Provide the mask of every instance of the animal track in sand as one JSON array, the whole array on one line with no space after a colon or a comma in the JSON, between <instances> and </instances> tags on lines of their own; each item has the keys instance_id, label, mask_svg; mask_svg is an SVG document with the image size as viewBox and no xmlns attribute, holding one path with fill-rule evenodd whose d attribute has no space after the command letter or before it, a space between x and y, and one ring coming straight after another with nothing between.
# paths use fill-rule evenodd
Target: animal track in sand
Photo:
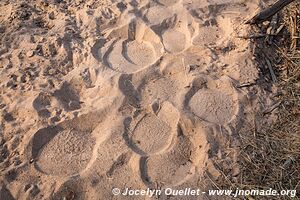
<instances>
[{"instance_id":1,"label":"animal track in sand","mask_svg":"<svg viewBox=\"0 0 300 200\"><path fill-rule=\"evenodd\" d=\"M139 42L135 40L134 41L128 42L126 45L126 50L128 58L136 65L142 66L151 64L155 58L155 53L154 55L155 50L151 44L144 42Z\"/></svg>"},{"instance_id":2,"label":"animal track in sand","mask_svg":"<svg viewBox=\"0 0 300 200\"><path fill-rule=\"evenodd\" d=\"M179 89L184 86L180 85L185 81L179 80L177 78L179 75L170 78L162 77L150 82L143 86L143 90L141 90L141 105L148 105L150 104L157 99L163 100L167 100L173 103L173 102L177 101L177 96L180 91Z\"/></svg>"},{"instance_id":3,"label":"animal track in sand","mask_svg":"<svg viewBox=\"0 0 300 200\"><path fill-rule=\"evenodd\" d=\"M187 38L185 34L175 29L170 29L163 33L162 37L164 45L167 51L171 53L177 53L183 51L186 47L186 40Z\"/></svg>"},{"instance_id":4,"label":"animal track in sand","mask_svg":"<svg viewBox=\"0 0 300 200\"><path fill-rule=\"evenodd\" d=\"M193 112L199 117L208 121L219 124L223 124L229 121L232 117L234 113L234 104L233 99L229 96L225 94L218 91L208 90L199 90L193 97L190 102L190 106Z\"/></svg>"},{"instance_id":5,"label":"animal track in sand","mask_svg":"<svg viewBox=\"0 0 300 200\"><path fill-rule=\"evenodd\" d=\"M117 170L126 162L128 157L127 152L131 150L129 148L126 144L123 138L122 134L124 130L123 122L123 118L108 118L106 123L97 127L98 132L99 132L110 137L106 137L100 141L97 136L97 148L94 155L94 162L91 162L91 164L86 171L88 173L92 171L98 174L104 175L108 177L112 177Z\"/></svg>"},{"instance_id":6,"label":"animal track in sand","mask_svg":"<svg viewBox=\"0 0 300 200\"><path fill-rule=\"evenodd\" d=\"M168 29L165 29L162 33L161 37L166 51L170 53L179 53L183 51L190 46L191 34L188 28L188 24L187 20L183 18L176 15L174 17L165 21L164 26Z\"/></svg>"},{"instance_id":7,"label":"animal track in sand","mask_svg":"<svg viewBox=\"0 0 300 200\"><path fill-rule=\"evenodd\" d=\"M156 34L141 21L133 21L124 27L117 29L111 33L111 37L116 37L121 38L116 40L109 46L107 51L104 54L103 60L107 66L116 71L123 73L135 73L155 63L161 56L163 52L163 48L159 38Z\"/></svg>"},{"instance_id":8,"label":"animal track in sand","mask_svg":"<svg viewBox=\"0 0 300 200\"><path fill-rule=\"evenodd\" d=\"M183 183L188 175L193 173L192 164L190 160L191 150L192 152L191 146L191 142L187 138L183 137L178 137L179 140L176 146L170 151L166 153L162 154L154 155L147 158L141 158L141 170L143 174L142 177L146 183L153 183L157 182L166 185L170 185L172 186Z\"/></svg>"},{"instance_id":9,"label":"animal track in sand","mask_svg":"<svg viewBox=\"0 0 300 200\"><path fill-rule=\"evenodd\" d=\"M157 100L163 101L167 101L171 102L175 105L177 104L180 98L181 92L183 88L189 84L189 81L187 77L187 70L184 65L184 61L183 57L179 56L176 57L172 55L173 56L166 56L161 62L159 68L160 72L155 72L150 75L142 80L142 84L138 86L140 93L140 103L142 106L146 106Z\"/></svg>"},{"instance_id":10,"label":"animal track in sand","mask_svg":"<svg viewBox=\"0 0 300 200\"><path fill-rule=\"evenodd\" d=\"M248 28L243 25L243 20L260 5L258 0L190 0L82 1L48 0L50 1L29 1L28 7L36 5L43 13L33 12L29 20L19 20L16 14L14 1L5 1L11 8L4 6L4 12L0 12L0 16L5 22L0 28L3 44L0 48L2 60L0 66L2 85L0 104L1 116L4 120L0 125L0 131L5 139L0 150L0 162L1 166L11 165L4 173L3 180L15 198L46 199L149 199L142 196L114 196L111 191L115 187L120 188L153 189L169 187L176 189L201 186L210 187L211 183L207 178L219 178L212 162L221 159L226 168L234 167L239 146L236 135L240 130L245 130L253 117L247 113L257 106L255 99L249 103L247 97L249 90L240 87L241 103L237 93L229 82L241 85L257 80L256 63L252 61L251 42L235 37L248 33ZM191 90L193 79L208 75L213 78L195 89ZM203 198L201 197L180 197L160 196L159 199ZM264 92L259 90L253 98L264 99ZM228 75L232 80L217 80L224 74ZM25 196L32 193L32 188L36 188L37 196ZM107 114L97 113L101 108L107 108ZM228 174L234 176L239 172L234 169ZM207 171L213 175L209 177L202 173ZM25 150L20 152L28 142L30 143ZM26 22L29 26L18 27ZM40 127L46 124L54 126ZM228 147L232 153L228 154Z\"/></svg>"},{"instance_id":11,"label":"animal track in sand","mask_svg":"<svg viewBox=\"0 0 300 200\"><path fill-rule=\"evenodd\" d=\"M38 158L37 164L38 168L42 171L47 174L64 175L70 175L78 173L85 168L91 158L93 147L95 143L91 136L90 137L90 132L84 132L76 130L64 130L60 132L50 141L43 147Z\"/></svg>"},{"instance_id":12,"label":"animal track in sand","mask_svg":"<svg viewBox=\"0 0 300 200\"><path fill-rule=\"evenodd\" d=\"M70 176L79 173L84 170L93 159L94 150L96 142L102 141L107 136L105 132L98 132L97 125L107 116L102 112L95 112L77 117L71 120L65 121L57 125L44 128L37 131L34 135L31 141L31 158L36 161L35 164L36 169L44 173L49 175ZM93 133L97 129L97 139Z\"/></svg>"},{"instance_id":13,"label":"animal track in sand","mask_svg":"<svg viewBox=\"0 0 300 200\"><path fill-rule=\"evenodd\" d=\"M178 125L177 130L177 136L174 140L174 145L170 148L165 151L158 154L153 155L146 157L142 157L140 160L140 169L141 177L145 184L150 185L154 183L165 186L177 186L183 183L189 179L194 175L196 171L196 167L199 167L200 172L204 165L201 165L207 161L205 161L207 157L206 140L202 130L197 130L197 134L192 137L187 135L184 132L190 132L194 131L189 129L183 132L181 125Z\"/></svg>"},{"instance_id":14,"label":"animal track in sand","mask_svg":"<svg viewBox=\"0 0 300 200\"><path fill-rule=\"evenodd\" d=\"M174 133L176 133L176 129L177 123L179 119L179 112L174 108L172 104L168 102L164 102L161 106L153 109L158 109L157 114L153 113L147 113L140 119L136 122L132 122L134 127L131 131L128 126L125 136L125 140L127 140L128 146L132 148L136 152L142 155L149 155L157 153L163 151L171 145L174 137Z\"/></svg>"},{"instance_id":15,"label":"animal track in sand","mask_svg":"<svg viewBox=\"0 0 300 200\"><path fill-rule=\"evenodd\" d=\"M189 102L189 106L191 110L195 115L204 120L213 123L222 125L227 123L231 121L237 114L239 110L238 97L237 92L233 88L228 79L223 78L217 81L208 81L207 86L200 89L192 96Z\"/></svg>"},{"instance_id":16,"label":"animal track in sand","mask_svg":"<svg viewBox=\"0 0 300 200\"><path fill-rule=\"evenodd\" d=\"M153 6L146 10L145 16L146 20L152 25L155 25L160 24L166 19L171 18L174 14L175 13L171 9L164 6Z\"/></svg>"},{"instance_id":17,"label":"animal track in sand","mask_svg":"<svg viewBox=\"0 0 300 200\"><path fill-rule=\"evenodd\" d=\"M221 45L225 43L225 44L233 38L234 30L234 21L233 23L234 18L231 18L230 14L235 12L243 7L243 3L241 2L237 3L232 1L225 4L224 1L220 2L217 1L213 4L199 8L190 13L194 18L197 21L198 27L197 26L198 31L194 38L193 36L192 43L193 45L201 47L212 46L217 46Z\"/></svg>"}]
</instances>

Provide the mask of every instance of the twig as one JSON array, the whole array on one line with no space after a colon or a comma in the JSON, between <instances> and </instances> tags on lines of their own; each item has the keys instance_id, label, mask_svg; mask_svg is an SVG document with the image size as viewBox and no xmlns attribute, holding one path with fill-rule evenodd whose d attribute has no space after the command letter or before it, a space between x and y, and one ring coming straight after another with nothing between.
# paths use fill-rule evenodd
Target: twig
<instances>
[{"instance_id":1,"label":"twig","mask_svg":"<svg viewBox=\"0 0 300 200\"><path fill-rule=\"evenodd\" d=\"M298 68L298 65L287 55L286 54L278 45L274 44L282 55L286 58L286 60L290 62L293 66Z\"/></svg>"},{"instance_id":2,"label":"twig","mask_svg":"<svg viewBox=\"0 0 300 200\"><path fill-rule=\"evenodd\" d=\"M266 58L265 60L266 60L268 66L271 76L273 82L276 82L277 80L276 76L272 67L270 60Z\"/></svg>"},{"instance_id":3,"label":"twig","mask_svg":"<svg viewBox=\"0 0 300 200\"><path fill-rule=\"evenodd\" d=\"M290 48L293 52L294 51L297 49L297 39L299 38L295 37L293 37L297 35L297 16L295 13L295 16L291 16L290 19L291 36L291 38L292 41L291 42Z\"/></svg>"},{"instance_id":4,"label":"twig","mask_svg":"<svg viewBox=\"0 0 300 200\"><path fill-rule=\"evenodd\" d=\"M278 19L278 14L276 14L272 17L269 28L267 30L267 34L275 34L276 32L275 30L277 26L278 21L279 17ZM273 38L275 37L271 36L267 36L266 41L267 39L268 44L270 44L271 45L273 41Z\"/></svg>"},{"instance_id":5,"label":"twig","mask_svg":"<svg viewBox=\"0 0 300 200\"><path fill-rule=\"evenodd\" d=\"M237 38L246 39L253 39L265 37L270 35L275 36L277 35L273 34L269 34L259 33L257 34L253 34L246 36L237 36Z\"/></svg>"},{"instance_id":6,"label":"twig","mask_svg":"<svg viewBox=\"0 0 300 200\"><path fill-rule=\"evenodd\" d=\"M237 88L250 87L257 84L255 83L257 82L249 82L247 83L243 83L237 86Z\"/></svg>"},{"instance_id":7,"label":"twig","mask_svg":"<svg viewBox=\"0 0 300 200\"><path fill-rule=\"evenodd\" d=\"M281 105L282 102L280 101L276 103L263 111L264 116L265 115L270 113Z\"/></svg>"},{"instance_id":8,"label":"twig","mask_svg":"<svg viewBox=\"0 0 300 200\"><path fill-rule=\"evenodd\" d=\"M265 37L272 36L284 36L281 34L279 35L279 34L284 27L284 25L280 25L280 26L276 31L275 33L261 33L253 34L246 36L237 36L237 38L246 39L253 39Z\"/></svg>"},{"instance_id":9,"label":"twig","mask_svg":"<svg viewBox=\"0 0 300 200\"><path fill-rule=\"evenodd\" d=\"M275 4L257 14L252 18L245 23L248 24L257 24L265 21L277 13L281 10L286 6L296 0L278 0Z\"/></svg>"}]
</instances>

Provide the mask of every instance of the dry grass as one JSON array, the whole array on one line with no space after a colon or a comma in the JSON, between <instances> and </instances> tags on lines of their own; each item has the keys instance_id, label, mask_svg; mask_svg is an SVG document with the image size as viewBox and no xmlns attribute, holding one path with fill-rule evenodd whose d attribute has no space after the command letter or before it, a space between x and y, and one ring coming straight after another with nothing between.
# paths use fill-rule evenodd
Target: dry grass
<instances>
[{"instance_id":1,"label":"dry grass","mask_svg":"<svg viewBox=\"0 0 300 200\"><path fill-rule=\"evenodd\" d=\"M260 44L262 48L259 50L262 55L272 56L276 59L270 59L277 79L276 85L279 90L279 94L276 99L281 103L277 109L278 113L278 120L272 125L259 130L253 129L253 134L245 133L241 133L241 151L238 159L240 164L241 172L238 179L229 182L227 177L223 177L223 180L218 182L218 188L224 188L229 187L233 189L237 188L244 189L267 189L271 188L279 190L297 190L297 197L291 198L289 196L269 197L243 197L246 199L300 199L300 104L300 32L300 2L296 1L280 12L280 23L286 25L282 34L276 36L279 42L275 42L270 45L258 39L255 42ZM264 73L270 73L267 69ZM262 57L257 58L262 60ZM269 80L272 80L271 75Z\"/></svg>"},{"instance_id":2,"label":"dry grass","mask_svg":"<svg viewBox=\"0 0 300 200\"><path fill-rule=\"evenodd\" d=\"M298 190L298 197L293 199L299 199L300 175L300 84L300 50L299 46L300 26L300 2L295 2L280 13L281 19L286 28L283 41L279 46L276 44L264 48L272 48L276 50L281 60L280 64L274 65L274 71L277 72L278 80L276 85L281 93L278 97L278 101L282 102L278 108L279 113L277 122L273 125L251 135L243 136L242 141L243 146L240 157L241 161L241 174L240 181L236 183L239 188L271 188L279 190L288 189ZM291 199L287 196L281 196L277 199ZM271 199L275 199L273 196Z\"/></svg>"}]
</instances>

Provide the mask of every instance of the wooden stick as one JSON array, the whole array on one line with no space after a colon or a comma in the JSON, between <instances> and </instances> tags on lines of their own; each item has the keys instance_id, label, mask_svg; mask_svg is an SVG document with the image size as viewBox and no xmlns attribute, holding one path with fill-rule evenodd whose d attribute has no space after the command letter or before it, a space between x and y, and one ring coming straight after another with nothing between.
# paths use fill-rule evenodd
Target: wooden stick
<instances>
[{"instance_id":1,"label":"wooden stick","mask_svg":"<svg viewBox=\"0 0 300 200\"><path fill-rule=\"evenodd\" d=\"M278 0L276 3L268 8L265 9L246 22L246 24L257 24L265 21L274 15L281 10L286 6L296 0Z\"/></svg>"},{"instance_id":2,"label":"wooden stick","mask_svg":"<svg viewBox=\"0 0 300 200\"><path fill-rule=\"evenodd\" d=\"M272 67L272 65L269 59L265 58L266 61L268 66L271 77L273 82L275 83L277 80L276 76Z\"/></svg>"},{"instance_id":3,"label":"wooden stick","mask_svg":"<svg viewBox=\"0 0 300 200\"><path fill-rule=\"evenodd\" d=\"M237 38L246 39L254 39L261 38L269 36L282 36L282 34L278 35L279 34L269 34L257 33L259 34L254 34L243 36L237 36Z\"/></svg>"}]
</instances>

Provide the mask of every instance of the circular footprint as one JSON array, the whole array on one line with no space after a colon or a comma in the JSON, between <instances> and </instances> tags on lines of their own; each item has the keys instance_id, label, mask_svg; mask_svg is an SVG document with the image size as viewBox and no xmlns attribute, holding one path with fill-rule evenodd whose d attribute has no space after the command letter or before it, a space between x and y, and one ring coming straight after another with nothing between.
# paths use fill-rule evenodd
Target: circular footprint
<instances>
[{"instance_id":1,"label":"circular footprint","mask_svg":"<svg viewBox=\"0 0 300 200\"><path fill-rule=\"evenodd\" d=\"M194 173L195 169L191 161L192 148L192 144L187 137L183 136L179 136L176 145L170 150L164 153L156 155L151 156L147 158L141 158L141 169L142 179L144 179L146 183L160 183L161 185L174 186L181 184L187 180Z\"/></svg>"},{"instance_id":2,"label":"circular footprint","mask_svg":"<svg viewBox=\"0 0 300 200\"><path fill-rule=\"evenodd\" d=\"M164 46L166 51L170 53L179 53L183 51L188 47L189 47L191 38L191 33L188 27L189 26L188 17L184 14L184 15L179 17L175 16L171 19L165 21L165 27L167 28L161 35L163 43Z\"/></svg>"},{"instance_id":3,"label":"circular footprint","mask_svg":"<svg viewBox=\"0 0 300 200\"><path fill-rule=\"evenodd\" d=\"M145 17L150 24L153 25L161 24L164 20L170 18L174 15L174 11L171 9L167 7L163 6L154 6L147 9L145 16Z\"/></svg>"},{"instance_id":4,"label":"circular footprint","mask_svg":"<svg viewBox=\"0 0 300 200\"><path fill-rule=\"evenodd\" d=\"M104 62L107 66L117 72L130 74L131 73L135 73L155 63L161 56L163 52L163 47L158 36L149 28L142 22L134 21L129 24L114 31L113 30L109 37L119 38L110 44L106 52L102 53Z\"/></svg>"},{"instance_id":5,"label":"circular footprint","mask_svg":"<svg viewBox=\"0 0 300 200\"><path fill-rule=\"evenodd\" d=\"M61 123L56 126L51 126L38 130L33 136L29 145L29 150L31 158L35 161L35 165L36 169L46 174L51 175L68 176L80 173L92 162L94 161L93 157L96 142L100 142L106 138L109 133L103 128L99 131L99 125L102 125L102 122L107 119L107 111L103 110L82 115L71 120L61 122ZM97 133L97 139L96 136L96 131Z\"/></svg>"},{"instance_id":6,"label":"circular footprint","mask_svg":"<svg viewBox=\"0 0 300 200\"><path fill-rule=\"evenodd\" d=\"M177 110L173 107L171 103L165 101L161 106L157 114L151 113L147 113L138 121L133 123L135 124L133 130L128 132L128 145L136 152L142 155L149 155L157 153L162 151L168 148L172 143L174 137L174 133L176 133L176 125L179 119L179 114Z\"/></svg>"},{"instance_id":7,"label":"circular footprint","mask_svg":"<svg viewBox=\"0 0 300 200\"><path fill-rule=\"evenodd\" d=\"M186 42L187 38L185 34L175 29L172 29L165 31L162 36L163 43L165 47L166 50L171 53L177 53L183 51L186 47Z\"/></svg>"},{"instance_id":8,"label":"circular footprint","mask_svg":"<svg viewBox=\"0 0 300 200\"><path fill-rule=\"evenodd\" d=\"M223 124L230 120L231 119L233 114L234 114L234 104L233 99L229 96L223 93L217 91L209 90L199 90L193 97L190 102L190 106L194 113L199 117L208 121L213 122L219 124Z\"/></svg>"},{"instance_id":9,"label":"circular footprint","mask_svg":"<svg viewBox=\"0 0 300 200\"><path fill-rule=\"evenodd\" d=\"M140 97L141 95L140 101L140 105L145 106L149 105L158 99L161 101L167 101L172 102L175 106L179 103L182 93L183 89L189 84L189 82L186 71L183 61L182 57L178 56L169 58L168 59L166 55L162 60L160 64L160 68L161 74L155 74L151 79L147 78L143 79L142 83L138 86L141 92Z\"/></svg>"},{"instance_id":10,"label":"circular footprint","mask_svg":"<svg viewBox=\"0 0 300 200\"><path fill-rule=\"evenodd\" d=\"M145 85L141 95L142 97L141 104L146 105L148 105L156 99L168 100L173 102L173 100L175 101L178 94L180 87L181 89L180 82L177 82L177 77L172 79L170 78L161 78L156 81L150 82L146 85Z\"/></svg>"},{"instance_id":11,"label":"circular footprint","mask_svg":"<svg viewBox=\"0 0 300 200\"><path fill-rule=\"evenodd\" d=\"M70 175L78 173L86 167L90 160L92 155L93 147L95 143L89 132L67 129L60 132L50 141L42 148L39 154L38 159L36 163L37 167L43 172L47 174L56 175Z\"/></svg>"},{"instance_id":12,"label":"circular footprint","mask_svg":"<svg viewBox=\"0 0 300 200\"><path fill-rule=\"evenodd\" d=\"M217 124L225 124L229 122L237 115L238 110L238 106L237 102L238 100L237 93L233 89L229 82L221 80L218 81L212 80L208 82L212 84L208 84L208 88L203 88L197 91L191 98L189 102L189 106L191 110L195 115L204 120Z\"/></svg>"},{"instance_id":13,"label":"circular footprint","mask_svg":"<svg viewBox=\"0 0 300 200\"><path fill-rule=\"evenodd\" d=\"M126 47L127 53L128 58L136 65L142 66L149 65L155 60L155 50L152 45L146 42L139 42L135 40L135 41L128 42Z\"/></svg>"},{"instance_id":14,"label":"circular footprint","mask_svg":"<svg viewBox=\"0 0 300 200\"><path fill-rule=\"evenodd\" d=\"M132 141L139 149L148 154L152 154L159 151L164 148L164 146L169 144L171 139L172 139L171 127L166 123L153 114L148 114L138 123L133 132Z\"/></svg>"}]
</instances>

